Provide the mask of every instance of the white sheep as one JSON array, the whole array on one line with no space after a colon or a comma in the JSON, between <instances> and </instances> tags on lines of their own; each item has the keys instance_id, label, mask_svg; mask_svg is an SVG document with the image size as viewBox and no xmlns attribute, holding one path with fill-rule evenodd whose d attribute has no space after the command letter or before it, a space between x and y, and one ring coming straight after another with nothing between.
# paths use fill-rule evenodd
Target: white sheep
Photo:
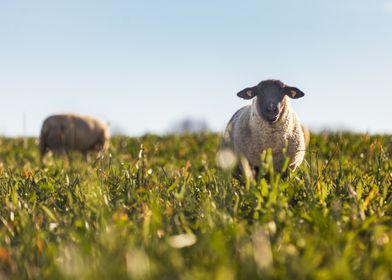
<instances>
[{"instance_id":1,"label":"white sheep","mask_svg":"<svg viewBox=\"0 0 392 280\"><path fill-rule=\"evenodd\" d=\"M98 151L107 149L110 137L107 125L103 122L97 119L91 117L74 114L59 114L48 117L43 123L40 136L40 142L39 146L42 159L49 150L56 154L63 153L67 154L71 151L78 151L82 153L85 159L87 159L87 153L94 150Z\"/></svg>"},{"instance_id":2,"label":"white sheep","mask_svg":"<svg viewBox=\"0 0 392 280\"><path fill-rule=\"evenodd\" d=\"M277 80L266 80L253 87L247 88L236 94L243 99L253 99L252 104L244 107L237 111L228 124L223 137L222 147L218 154L218 163L224 168L232 165L232 163L237 162L237 168L234 177L243 181L244 177L254 177L256 174L261 164L261 156L264 151L271 149L272 151L274 166L274 170L278 172L282 170L286 158L289 157L289 168L294 170L302 163L305 153L305 142L303 129L296 115L290 105L288 97L295 99L303 97L304 93L297 88L288 86ZM287 147L286 153L282 152Z\"/></svg>"}]
</instances>

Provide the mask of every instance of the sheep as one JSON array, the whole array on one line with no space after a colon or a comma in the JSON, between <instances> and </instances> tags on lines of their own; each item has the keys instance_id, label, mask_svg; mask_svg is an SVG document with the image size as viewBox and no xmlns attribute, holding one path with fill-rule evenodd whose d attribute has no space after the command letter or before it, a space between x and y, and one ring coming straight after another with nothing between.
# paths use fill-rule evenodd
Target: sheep
<instances>
[{"instance_id":1,"label":"sheep","mask_svg":"<svg viewBox=\"0 0 392 280\"><path fill-rule=\"evenodd\" d=\"M107 149L108 147L110 137L107 125L103 122L97 119L91 117L74 114L57 114L47 118L43 123L40 136L39 147L42 161L45 155L49 150L56 154L65 153L68 155L72 151L77 151L83 154L85 160L87 160L87 153L94 150L98 151Z\"/></svg>"},{"instance_id":2,"label":"sheep","mask_svg":"<svg viewBox=\"0 0 392 280\"><path fill-rule=\"evenodd\" d=\"M234 173L233 176L243 182L245 178L255 178L259 170L261 163L261 156L264 151L271 149L273 158L273 167L276 172L282 171L286 158L289 157L289 169L294 170L301 165L305 154L305 131L302 127L295 113L291 108L289 98L296 99L303 97L304 93L297 88L288 86L278 80L266 80L261 82L256 86L244 89L237 94L238 97L249 100L253 99L252 104L242 108L235 113L229 122L224 133L221 148L218 154L218 164L225 169L231 167L236 164L237 168ZM283 152L287 146L286 154Z\"/></svg>"}]
</instances>

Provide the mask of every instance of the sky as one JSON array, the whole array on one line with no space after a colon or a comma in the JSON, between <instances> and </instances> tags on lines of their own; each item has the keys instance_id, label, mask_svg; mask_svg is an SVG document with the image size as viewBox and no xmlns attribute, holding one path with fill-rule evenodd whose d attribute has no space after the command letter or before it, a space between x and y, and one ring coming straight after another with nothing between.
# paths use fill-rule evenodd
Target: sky
<instances>
[{"instance_id":1,"label":"sky","mask_svg":"<svg viewBox=\"0 0 392 280\"><path fill-rule=\"evenodd\" d=\"M109 123L112 129L131 135L140 135L144 133L166 133L176 121L184 118L205 119L213 130L222 131L234 112L250 102L237 98L236 93L265 79L274 78L301 89L306 94L304 98L292 101L292 106L303 123L313 129L349 129L362 132L381 133L392 133L392 0L286 0L264 1L200 0L196 1L178 0L143 0L138 1L128 0L0 0L0 136L38 135L43 120L52 113L75 112L99 117Z\"/></svg>"}]
</instances>

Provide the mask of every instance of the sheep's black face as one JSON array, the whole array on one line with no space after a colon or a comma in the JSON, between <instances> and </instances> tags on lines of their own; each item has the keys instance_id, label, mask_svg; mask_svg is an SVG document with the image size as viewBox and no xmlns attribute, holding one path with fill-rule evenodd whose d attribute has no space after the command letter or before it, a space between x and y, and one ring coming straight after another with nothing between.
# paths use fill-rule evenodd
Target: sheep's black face
<instances>
[{"instance_id":1,"label":"sheep's black face","mask_svg":"<svg viewBox=\"0 0 392 280\"><path fill-rule=\"evenodd\" d=\"M261 118L271 123L274 123L278 121L284 111L286 104L286 96L296 99L304 96L303 92L296 88L287 86L278 80L267 80L260 83L256 87L246 88L237 94L240 98L249 99L256 97L257 111Z\"/></svg>"},{"instance_id":2,"label":"sheep's black face","mask_svg":"<svg viewBox=\"0 0 392 280\"><path fill-rule=\"evenodd\" d=\"M284 87L282 83L262 82L257 87L258 94L257 95L257 110L260 116L267 121L273 123L278 121L284 109L285 105L285 99L286 95L284 91Z\"/></svg>"}]
</instances>

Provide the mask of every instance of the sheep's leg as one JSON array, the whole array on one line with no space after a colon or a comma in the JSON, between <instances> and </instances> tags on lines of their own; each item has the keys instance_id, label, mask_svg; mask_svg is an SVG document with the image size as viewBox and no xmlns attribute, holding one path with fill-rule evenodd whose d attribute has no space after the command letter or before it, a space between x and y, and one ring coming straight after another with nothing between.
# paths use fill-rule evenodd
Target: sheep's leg
<instances>
[{"instance_id":1,"label":"sheep's leg","mask_svg":"<svg viewBox=\"0 0 392 280\"><path fill-rule=\"evenodd\" d=\"M240 182L241 185L243 185L247 182L246 181L244 177L244 174L240 165L241 164L237 164L237 165L233 172L233 177Z\"/></svg>"},{"instance_id":2,"label":"sheep's leg","mask_svg":"<svg viewBox=\"0 0 392 280\"><path fill-rule=\"evenodd\" d=\"M88 162L88 153L89 152L85 151L83 153L82 151L83 160L84 162Z\"/></svg>"},{"instance_id":3,"label":"sheep's leg","mask_svg":"<svg viewBox=\"0 0 392 280\"><path fill-rule=\"evenodd\" d=\"M41 163L42 163L47 150L47 147L45 142L41 139L39 144L40 156Z\"/></svg>"},{"instance_id":4,"label":"sheep's leg","mask_svg":"<svg viewBox=\"0 0 392 280\"><path fill-rule=\"evenodd\" d=\"M40 160L41 164L44 164L44 159L47 152L48 151L44 150L40 152Z\"/></svg>"},{"instance_id":5,"label":"sheep's leg","mask_svg":"<svg viewBox=\"0 0 392 280\"><path fill-rule=\"evenodd\" d=\"M260 167L256 166L253 167L254 175L255 178L258 182L261 178L261 172Z\"/></svg>"},{"instance_id":6,"label":"sheep's leg","mask_svg":"<svg viewBox=\"0 0 392 280\"><path fill-rule=\"evenodd\" d=\"M65 152L66 157L69 163L72 164L73 160L72 152L70 150L66 149Z\"/></svg>"},{"instance_id":7,"label":"sheep's leg","mask_svg":"<svg viewBox=\"0 0 392 280\"><path fill-rule=\"evenodd\" d=\"M239 181L242 185L246 185L247 180L254 180L256 179L256 175L258 171L256 171L255 167L251 167L248 161L245 157L240 157L240 159L233 174L233 177Z\"/></svg>"}]
</instances>

